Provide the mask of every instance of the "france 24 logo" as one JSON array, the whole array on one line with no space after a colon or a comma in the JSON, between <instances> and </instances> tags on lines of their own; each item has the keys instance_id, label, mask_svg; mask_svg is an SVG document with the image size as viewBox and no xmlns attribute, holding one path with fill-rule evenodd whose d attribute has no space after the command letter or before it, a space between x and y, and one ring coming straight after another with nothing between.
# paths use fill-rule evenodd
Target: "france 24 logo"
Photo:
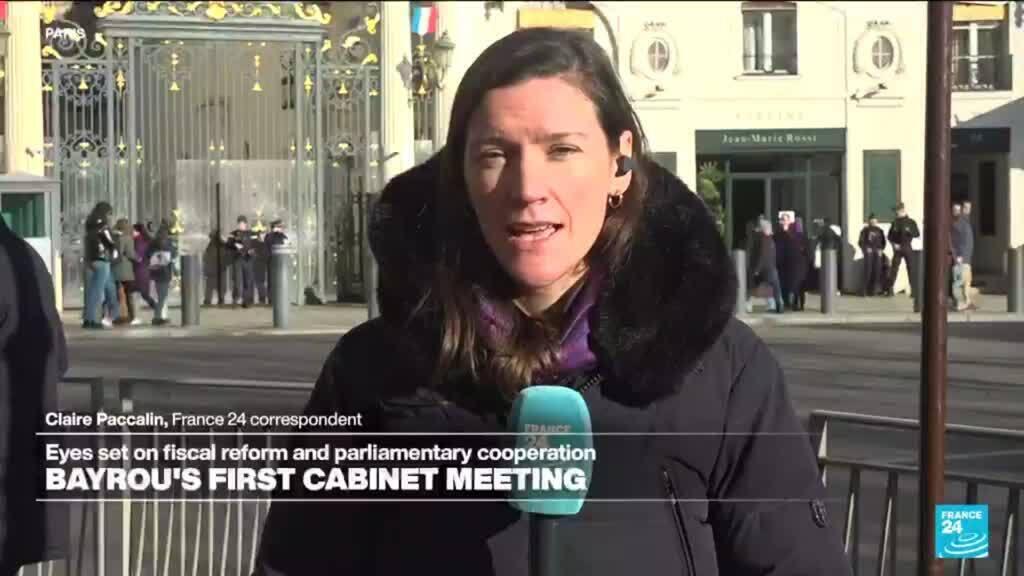
<instances>
[{"instance_id":1,"label":"france 24 logo","mask_svg":"<svg viewBox=\"0 0 1024 576\"><path fill-rule=\"evenodd\" d=\"M971 558L987 558L989 554L989 538L988 505L937 505L936 510L936 558L964 559Z\"/></svg>"}]
</instances>

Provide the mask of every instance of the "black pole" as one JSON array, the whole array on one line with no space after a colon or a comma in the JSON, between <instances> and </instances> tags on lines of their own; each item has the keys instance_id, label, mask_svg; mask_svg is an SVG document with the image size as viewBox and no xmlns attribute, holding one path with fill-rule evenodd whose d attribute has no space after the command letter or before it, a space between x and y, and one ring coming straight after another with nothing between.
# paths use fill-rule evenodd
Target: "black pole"
<instances>
[{"instance_id":1,"label":"black pole","mask_svg":"<svg viewBox=\"0 0 1024 576\"><path fill-rule=\"evenodd\" d=\"M216 223L214 230L217 235L217 243L215 247L217 271L216 276L217 283L216 288L218 299L218 305L223 306L226 293L226 287L224 282L222 266L222 249L220 242L222 231L220 228L221 221L221 189L220 182L215 183L216 213Z\"/></svg>"},{"instance_id":2,"label":"black pole","mask_svg":"<svg viewBox=\"0 0 1024 576\"><path fill-rule=\"evenodd\" d=\"M945 396L947 373L947 300L948 252L950 233L950 162L951 150L950 129L951 105L950 83L952 2L928 2L925 150L925 278L922 342L922 372L920 406L920 442L918 572L919 576L940 576L943 572L942 561L936 558L935 540L935 509L944 498Z\"/></svg>"},{"instance_id":3,"label":"black pole","mask_svg":"<svg viewBox=\"0 0 1024 576\"><path fill-rule=\"evenodd\" d=\"M837 251L833 248L821 249L821 266L819 272L820 312L827 315L834 314L836 294L838 290L837 269Z\"/></svg>"}]
</instances>

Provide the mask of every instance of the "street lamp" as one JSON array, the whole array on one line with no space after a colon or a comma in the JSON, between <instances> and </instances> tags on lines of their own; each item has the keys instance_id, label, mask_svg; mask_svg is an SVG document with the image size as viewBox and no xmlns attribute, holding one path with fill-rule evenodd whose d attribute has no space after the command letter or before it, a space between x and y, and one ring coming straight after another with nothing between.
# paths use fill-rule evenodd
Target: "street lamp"
<instances>
[{"instance_id":1,"label":"street lamp","mask_svg":"<svg viewBox=\"0 0 1024 576\"><path fill-rule=\"evenodd\" d=\"M455 45L446 31L429 45L422 42L415 47L412 63L404 62L399 65L399 71L407 89L414 90L417 96L425 96L444 87L446 75L450 66L451 54L455 50Z\"/></svg>"}]
</instances>

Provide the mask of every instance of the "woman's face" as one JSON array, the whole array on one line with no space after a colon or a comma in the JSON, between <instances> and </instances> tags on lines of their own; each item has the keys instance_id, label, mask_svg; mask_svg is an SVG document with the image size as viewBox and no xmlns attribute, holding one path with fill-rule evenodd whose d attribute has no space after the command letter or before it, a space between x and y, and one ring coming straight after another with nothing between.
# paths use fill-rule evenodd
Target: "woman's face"
<instances>
[{"instance_id":1,"label":"woman's face","mask_svg":"<svg viewBox=\"0 0 1024 576\"><path fill-rule=\"evenodd\" d=\"M530 313L543 311L565 293L584 272L581 263L602 230L610 195L623 193L630 183L630 175L615 177L617 156L632 155L632 134L626 130L619 138L619 151L611 151L592 102L577 87L559 77L530 79L519 84L490 91L470 120L464 159L464 175L470 199L486 241L504 270L517 282L523 293L521 301Z\"/></svg>"}]
</instances>

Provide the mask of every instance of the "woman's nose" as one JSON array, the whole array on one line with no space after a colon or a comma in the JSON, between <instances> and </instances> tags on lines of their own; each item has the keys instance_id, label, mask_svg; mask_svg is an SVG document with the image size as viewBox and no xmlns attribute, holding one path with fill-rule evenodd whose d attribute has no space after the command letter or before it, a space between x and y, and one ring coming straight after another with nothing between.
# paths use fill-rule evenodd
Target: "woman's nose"
<instances>
[{"instance_id":1,"label":"woman's nose","mask_svg":"<svg viewBox=\"0 0 1024 576\"><path fill-rule=\"evenodd\" d=\"M512 171L514 176L508 183L509 188L507 191L510 197L526 205L542 202L547 198L550 183L546 173L546 163L543 155L532 153L524 153L519 156L517 164Z\"/></svg>"}]
</instances>

